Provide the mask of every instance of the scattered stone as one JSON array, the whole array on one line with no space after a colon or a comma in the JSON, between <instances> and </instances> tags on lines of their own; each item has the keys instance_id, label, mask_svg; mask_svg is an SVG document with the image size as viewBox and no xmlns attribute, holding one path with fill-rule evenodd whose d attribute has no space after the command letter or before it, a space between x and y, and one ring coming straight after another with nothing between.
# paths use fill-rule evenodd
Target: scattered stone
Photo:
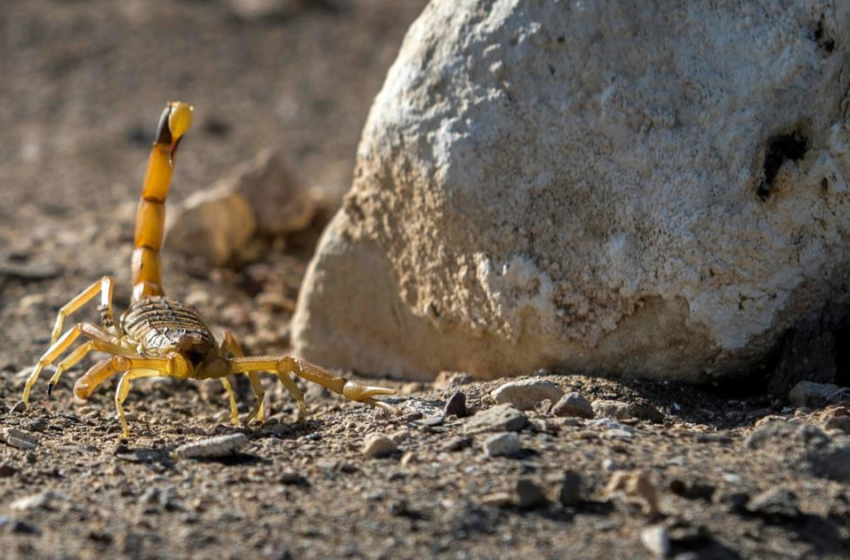
<instances>
[{"instance_id":1,"label":"scattered stone","mask_svg":"<svg viewBox=\"0 0 850 560\"><path fill-rule=\"evenodd\" d=\"M796 474L808 474L814 476L827 478L841 482L850 482L850 443L833 439L819 427L805 423L772 422L755 429L745 442L745 447L749 450L767 454Z\"/></svg>"},{"instance_id":2,"label":"scattered stone","mask_svg":"<svg viewBox=\"0 0 850 560\"><path fill-rule=\"evenodd\" d=\"M7 478L15 475L18 471L18 469L7 463L3 463L5 464L0 465L0 478Z\"/></svg>"},{"instance_id":3,"label":"scattered stone","mask_svg":"<svg viewBox=\"0 0 850 560\"><path fill-rule=\"evenodd\" d=\"M55 501L66 500L67 495L51 490L46 490L36 494L15 500L10 506L12 510L21 511L27 511L37 509L43 509L47 510L52 509L52 505Z\"/></svg>"},{"instance_id":4,"label":"scattered stone","mask_svg":"<svg viewBox=\"0 0 850 560\"><path fill-rule=\"evenodd\" d=\"M666 528L659 525L645 528L641 533L641 542L650 553L659 558L665 558L671 553L671 543L670 536Z\"/></svg>"},{"instance_id":5,"label":"scattered stone","mask_svg":"<svg viewBox=\"0 0 850 560\"><path fill-rule=\"evenodd\" d=\"M24 402L19 400L13 406L10 411L11 413L16 414L21 413L25 411L27 406Z\"/></svg>"},{"instance_id":6,"label":"scattered stone","mask_svg":"<svg viewBox=\"0 0 850 560\"><path fill-rule=\"evenodd\" d=\"M12 278L26 282L29 281L40 281L55 278L59 276L63 273L64 269L62 265L55 263L22 263L0 262L0 277Z\"/></svg>"},{"instance_id":7,"label":"scattered stone","mask_svg":"<svg viewBox=\"0 0 850 560\"><path fill-rule=\"evenodd\" d=\"M442 449L446 451L454 452L463 450L468 448L472 446L473 442L473 437L465 437L456 437L449 440L443 444Z\"/></svg>"},{"instance_id":8,"label":"scattered stone","mask_svg":"<svg viewBox=\"0 0 850 560\"><path fill-rule=\"evenodd\" d=\"M414 452L410 451L403 454L400 461L401 466L406 467L418 461L418 455Z\"/></svg>"},{"instance_id":9,"label":"scattered stone","mask_svg":"<svg viewBox=\"0 0 850 560\"><path fill-rule=\"evenodd\" d=\"M623 402L612 400L595 400L592 404L592 409L597 417L605 418L609 418L617 420L627 419L632 417L629 405Z\"/></svg>"},{"instance_id":10,"label":"scattered stone","mask_svg":"<svg viewBox=\"0 0 850 560\"><path fill-rule=\"evenodd\" d=\"M447 416L453 415L462 418L466 417L468 413L466 402L466 395L462 392L458 391L453 394L446 403L444 410L444 415Z\"/></svg>"},{"instance_id":11,"label":"scattered stone","mask_svg":"<svg viewBox=\"0 0 850 560\"><path fill-rule=\"evenodd\" d=\"M827 398L827 403L830 404L846 403L850 404L850 388L846 387L843 387L836 391Z\"/></svg>"},{"instance_id":12,"label":"scattered stone","mask_svg":"<svg viewBox=\"0 0 850 560\"><path fill-rule=\"evenodd\" d=\"M391 439L381 434L373 433L365 437L362 451L365 456L369 458L384 458L396 454L399 450L395 442Z\"/></svg>"},{"instance_id":13,"label":"scattered stone","mask_svg":"<svg viewBox=\"0 0 850 560\"><path fill-rule=\"evenodd\" d=\"M496 492L484 496L481 500L481 505L485 506L500 507L507 507L513 503L513 497L508 492Z\"/></svg>"},{"instance_id":14,"label":"scattered stone","mask_svg":"<svg viewBox=\"0 0 850 560\"><path fill-rule=\"evenodd\" d=\"M196 458L200 459L225 457L237 454L243 448L248 444L248 439L244 434L238 433L214 437L199 441L188 443L178 447L174 452L175 456L182 459Z\"/></svg>"},{"instance_id":15,"label":"scattered stone","mask_svg":"<svg viewBox=\"0 0 850 560\"><path fill-rule=\"evenodd\" d=\"M288 486L292 486L307 487L310 485L306 478L294 471L284 471L281 475L279 480L281 484Z\"/></svg>"},{"instance_id":16,"label":"scattered stone","mask_svg":"<svg viewBox=\"0 0 850 560\"><path fill-rule=\"evenodd\" d=\"M571 392L563 396L554 406L551 411L553 415L561 417L576 417L589 419L594 417L594 411L590 402L582 395L576 392Z\"/></svg>"},{"instance_id":17,"label":"scattered stone","mask_svg":"<svg viewBox=\"0 0 850 560\"><path fill-rule=\"evenodd\" d=\"M266 19L276 19L289 17L295 14L299 8L301 8L307 4L304 0L227 0L227 3L235 16L246 21L254 21Z\"/></svg>"},{"instance_id":18,"label":"scattered stone","mask_svg":"<svg viewBox=\"0 0 850 560\"><path fill-rule=\"evenodd\" d=\"M36 449L39 443L39 437L31 432L26 431L15 428L5 428L0 434L0 436L7 445L23 450L31 450Z\"/></svg>"},{"instance_id":19,"label":"scattered stone","mask_svg":"<svg viewBox=\"0 0 850 560\"><path fill-rule=\"evenodd\" d=\"M486 456L493 457L501 456L510 457L518 455L522 450L522 445L517 435L512 432L506 432L492 435L484 441L483 446Z\"/></svg>"},{"instance_id":20,"label":"scattered stone","mask_svg":"<svg viewBox=\"0 0 850 560\"><path fill-rule=\"evenodd\" d=\"M612 429L606 430L604 436L608 439L617 439L623 441L631 441L634 437L634 432L623 429L616 428L618 429Z\"/></svg>"},{"instance_id":21,"label":"scattered stone","mask_svg":"<svg viewBox=\"0 0 850 560\"><path fill-rule=\"evenodd\" d=\"M516 487L517 503L520 508L525 509L532 509L543 506L548 502L545 492L536 482L528 478L520 478L517 482Z\"/></svg>"},{"instance_id":22,"label":"scattered stone","mask_svg":"<svg viewBox=\"0 0 850 560\"><path fill-rule=\"evenodd\" d=\"M42 417L37 417L39 418L29 419L22 422L21 423L22 428L27 431L43 432L47 429L48 425L48 421Z\"/></svg>"},{"instance_id":23,"label":"scattered stone","mask_svg":"<svg viewBox=\"0 0 850 560\"><path fill-rule=\"evenodd\" d=\"M792 388L788 396L789 400L794 407L817 407L823 405L832 394L840 388L837 385L816 383L809 381L801 381Z\"/></svg>"},{"instance_id":24,"label":"scattered stone","mask_svg":"<svg viewBox=\"0 0 850 560\"><path fill-rule=\"evenodd\" d=\"M637 419L654 423L661 423L664 419L664 414L655 407L648 403L642 402L632 403L629 406L629 414L631 418L637 418Z\"/></svg>"},{"instance_id":25,"label":"scattered stone","mask_svg":"<svg viewBox=\"0 0 850 560\"><path fill-rule=\"evenodd\" d=\"M532 410L536 403L547 399L556 403L564 394L563 390L554 382L537 378L532 378L504 384L490 394L496 402L502 404L511 404L521 410Z\"/></svg>"},{"instance_id":26,"label":"scattered stone","mask_svg":"<svg viewBox=\"0 0 850 560\"><path fill-rule=\"evenodd\" d=\"M750 502L748 507L749 511L774 521L780 522L786 520L797 519L800 515L800 511L798 505L798 498L795 493L787 489L781 488L773 488L762 493L754 497Z\"/></svg>"},{"instance_id":27,"label":"scattered stone","mask_svg":"<svg viewBox=\"0 0 850 560\"><path fill-rule=\"evenodd\" d=\"M748 493L741 491L735 491L731 492L727 492L717 495L714 500L714 502L721 505L730 513L743 513L746 511L746 507L750 499L750 495Z\"/></svg>"},{"instance_id":28,"label":"scattered stone","mask_svg":"<svg viewBox=\"0 0 850 560\"><path fill-rule=\"evenodd\" d=\"M486 432L490 431L494 432L503 431L519 431L527 425L528 420L525 414L509 404L501 404L480 412L468 419L464 427L465 431L470 434Z\"/></svg>"},{"instance_id":29,"label":"scattered stone","mask_svg":"<svg viewBox=\"0 0 850 560\"><path fill-rule=\"evenodd\" d=\"M457 372L441 371L438 375L434 383L434 388L438 390L446 390L459 387L470 383L474 380L471 374L463 372Z\"/></svg>"},{"instance_id":30,"label":"scattered stone","mask_svg":"<svg viewBox=\"0 0 850 560\"><path fill-rule=\"evenodd\" d=\"M582 503L581 490L581 475L575 471L567 470L564 474L559 490L559 500L561 504L567 507L575 507Z\"/></svg>"},{"instance_id":31,"label":"scattered stone","mask_svg":"<svg viewBox=\"0 0 850 560\"><path fill-rule=\"evenodd\" d=\"M660 514L657 491L648 473L641 471L628 472L624 471L616 471L611 477L603 493L609 496L621 494L631 501L637 502L646 515L653 517Z\"/></svg>"},{"instance_id":32,"label":"scattered stone","mask_svg":"<svg viewBox=\"0 0 850 560\"><path fill-rule=\"evenodd\" d=\"M28 535L34 535L40 533L39 529L35 526L16 519L11 519L5 516L0 516L0 528L10 528L11 532L15 534Z\"/></svg>"},{"instance_id":33,"label":"scattered stone","mask_svg":"<svg viewBox=\"0 0 850 560\"><path fill-rule=\"evenodd\" d=\"M835 431L850 435L850 412L846 407L840 406L838 407L831 407L822 413L820 419L823 424L824 429L830 431Z\"/></svg>"}]
</instances>

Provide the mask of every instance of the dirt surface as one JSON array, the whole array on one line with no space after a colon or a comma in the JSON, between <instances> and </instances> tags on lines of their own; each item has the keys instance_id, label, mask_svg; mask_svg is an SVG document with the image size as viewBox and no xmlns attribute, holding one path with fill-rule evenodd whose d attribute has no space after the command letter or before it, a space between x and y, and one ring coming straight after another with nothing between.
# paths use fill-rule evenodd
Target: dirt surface
<instances>
[{"instance_id":1,"label":"dirt surface","mask_svg":"<svg viewBox=\"0 0 850 560\"><path fill-rule=\"evenodd\" d=\"M173 188L174 201L208 185L267 146L278 146L309 184L340 194L349 184L360 127L408 25L425 4L422 0L289 2L285 14L253 21L238 20L224 2L75 0L3 2L0 13L0 229L0 427L0 537L2 558L177 557L514 557L845 557L850 547L850 431L839 393L830 408L793 408L769 397L737 397L675 384L609 381L573 375L538 375L528 379L557 400L558 389L616 403L596 404L595 418L559 417L546 401L524 412L498 407L491 392L508 381L480 383L452 374L434 385L380 381L397 389L395 416L347 401L303 382L312 416L299 425L293 402L271 376L265 380L270 418L247 428L231 427L225 400L214 382L137 381L127 402L133 438L121 443L109 382L83 406L72 404L70 387L85 367L70 370L48 400L45 375L37 386L28 412L12 412L30 368L46 345L56 312L66 301L104 273L118 277L117 307L127 306L134 212L152 130L165 99L180 98L196 105L196 124L182 148ZM171 295L199 307L216 330L232 328L252 354L287 352L290 310L317 234L314 230L286 243L266 243L259 262L236 269L209 269L166 252L166 286ZM180 459L178 446L232 433L245 433L249 442L239 451L219 458ZM465 395L469 415L444 415L445 402L458 391ZM374 459L364 452L365 440L373 432L391 440L372 444L388 456ZM253 401L242 383L240 409L246 415ZM511 417L505 426L486 417L496 409ZM490 456L501 445L509 456ZM96 319L93 308L80 318Z\"/></svg>"}]
</instances>

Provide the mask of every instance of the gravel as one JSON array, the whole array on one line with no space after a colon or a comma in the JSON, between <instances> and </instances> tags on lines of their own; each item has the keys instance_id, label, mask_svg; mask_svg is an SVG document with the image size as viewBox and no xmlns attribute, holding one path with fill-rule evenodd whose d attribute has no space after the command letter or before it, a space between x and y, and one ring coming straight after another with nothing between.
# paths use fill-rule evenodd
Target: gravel
<instances>
[{"instance_id":1,"label":"gravel","mask_svg":"<svg viewBox=\"0 0 850 560\"><path fill-rule=\"evenodd\" d=\"M487 438L483 443L483 448L486 455L490 457L510 457L518 455L522 450L522 445L517 435L511 432L506 432L493 435Z\"/></svg>"},{"instance_id":2,"label":"gravel","mask_svg":"<svg viewBox=\"0 0 850 560\"><path fill-rule=\"evenodd\" d=\"M512 404L501 404L491 408L481 411L474 416L468 419L465 424L465 432L472 434L487 432L516 431L522 430L528 423L528 418L524 413L518 410Z\"/></svg>"},{"instance_id":3,"label":"gravel","mask_svg":"<svg viewBox=\"0 0 850 560\"><path fill-rule=\"evenodd\" d=\"M193 458L198 459L217 458L230 456L236 454L248 444L248 439L243 433L235 434L225 435L193 442L182 445L173 452L175 456L182 459L188 459Z\"/></svg>"},{"instance_id":4,"label":"gravel","mask_svg":"<svg viewBox=\"0 0 850 560\"><path fill-rule=\"evenodd\" d=\"M565 394L560 400L558 400L552 409L552 414L559 417L576 417L589 419L594 417L594 411L590 402L582 394L575 392Z\"/></svg>"},{"instance_id":5,"label":"gravel","mask_svg":"<svg viewBox=\"0 0 850 560\"><path fill-rule=\"evenodd\" d=\"M540 379L533 378L525 380L509 382L502 385L490 394L498 404L510 404L521 410L529 410L534 408L536 404L545 400L556 402L563 396L564 392L559 386L551 381Z\"/></svg>"}]
</instances>

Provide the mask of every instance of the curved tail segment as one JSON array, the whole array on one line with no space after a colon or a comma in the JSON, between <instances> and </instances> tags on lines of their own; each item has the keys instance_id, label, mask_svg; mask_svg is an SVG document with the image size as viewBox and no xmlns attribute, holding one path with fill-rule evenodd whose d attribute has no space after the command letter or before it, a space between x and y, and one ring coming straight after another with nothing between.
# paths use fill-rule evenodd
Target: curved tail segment
<instances>
[{"instance_id":1,"label":"curved tail segment","mask_svg":"<svg viewBox=\"0 0 850 560\"><path fill-rule=\"evenodd\" d=\"M191 125L193 108L184 102L169 102L163 113L158 126L156 139L151 152L136 220L135 239L135 248L132 259L133 285L133 301L147 297L164 295L162 284L160 250L163 242L165 221L165 203L171 180L178 144Z\"/></svg>"}]
</instances>

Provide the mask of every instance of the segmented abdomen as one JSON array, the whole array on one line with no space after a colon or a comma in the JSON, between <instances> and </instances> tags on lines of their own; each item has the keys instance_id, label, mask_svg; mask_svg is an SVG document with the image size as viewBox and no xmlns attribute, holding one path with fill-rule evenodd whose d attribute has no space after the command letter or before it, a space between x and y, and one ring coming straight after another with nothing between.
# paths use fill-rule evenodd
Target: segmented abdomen
<instances>
[{"instance_id":1,"label":"segmented abdomen","mask_svg":"<svg viewBox=\"0 0 850 560\"><path fill-rule=\"evenodd\" d=\"M123 332L141 346L149 354L160 354L170 351L183 341L191 340L214 348L215 342L207 326L196 312L179 302L164 297L154 296L135 301L120 319Z\"/></svg>"}]
</instances>

